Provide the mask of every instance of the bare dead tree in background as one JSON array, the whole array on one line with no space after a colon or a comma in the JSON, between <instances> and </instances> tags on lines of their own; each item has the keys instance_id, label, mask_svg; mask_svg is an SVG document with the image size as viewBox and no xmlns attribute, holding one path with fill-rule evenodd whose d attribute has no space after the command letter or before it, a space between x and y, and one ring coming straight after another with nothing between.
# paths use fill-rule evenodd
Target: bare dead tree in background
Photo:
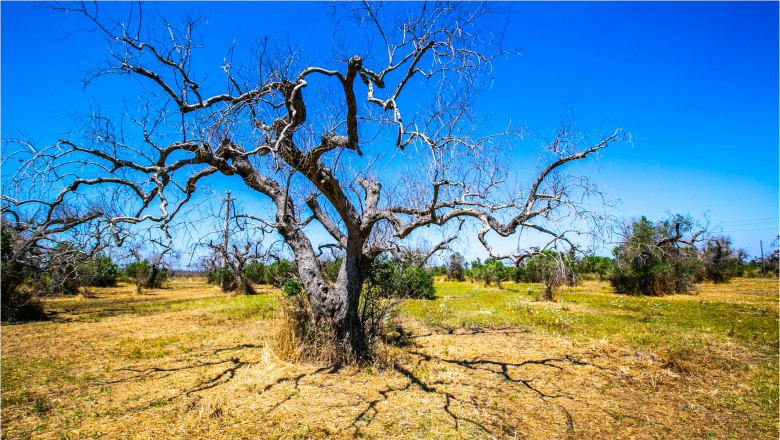
<instances>
[{"instance_id":1,"label":"bare dead tree in background","mask_svg":"<svg viewBox=\"0 0 780 440\"><path fill-rule=\"evenodd\" d=\"M106 248L106 222L99 221L99 212L93 209L85 210L74 209L69 206L61 206L59 210L33 219L18 214L11 209L2 221L2 251L0 256L2 271L0 277L2 284L0 295L2 302L1 316L4 321L39 319L44 317L42 306L37 297L68 290L70 294L85 282L86 273L79 273L87 269L85 263ZM35 287L22 286L34 280Z\"/></svg>"},{"instance_id":2,"label":"bare dead tree in background","mask_svg":"<svg viewBox=\"0 0 780 440\"><path fill-rule=\"evenodd\" d=\"M83 129L42 150L17 153L18 170L4 182L3 214L36 212L36 219L55 218L66 200L83 207L96 198L110 199L112 208L94 213L113 229L155 223L168 235L204 181L227 178L243 184L245 192L263 195L265 203L250 216L280 234L296 259L299 276L312 307L312 321L330 326L343 344L358 354L366 349L357 310L365 273L379 254L396 249L422 227L450 227L464 219L480 227L477 237L493 258L519 262L555 244L570 243L570 236L603 219L599 212L586 209L586 197L601 195L594 184L582 176L567 173L567 164L595 155L610 144L628 138L622 130L589 136L578 131L573 121L566 121L547 139L513 127L496 134L474 112L476 93L489 77L493 62L510 53L502 46L503 28L492 5L480 3L378 5L350 2L337 27L331 60L321 60L293 45L259 41L242 57L232 47L219 70L206 70L197 55L204 42L199 31L204 21L198 17L181 17L181 24L159 17L153 22L136 11L128 19L111 21L98 14L100 4L54 7L69 15L77 15L107 46L107 53L89 79L116 74L137 79L145 90L144 102L117 118L98 108L83 120ZM320 223L343 258L335 285L327 283L316 260L318 253L303 228L313 222ZM522 135L542 147L538 172L527 182L520 182L510 168L513 151ZM525 230L546 238L540 247L500 253L489 243L489 234L507 237ZM54 201L26 184L31 178L45 179L48 186L62 188ZM364 29L367 35L353 35L346 28ZM386 9L411 9L390 15Z\"/></svg>"}]
</instances>

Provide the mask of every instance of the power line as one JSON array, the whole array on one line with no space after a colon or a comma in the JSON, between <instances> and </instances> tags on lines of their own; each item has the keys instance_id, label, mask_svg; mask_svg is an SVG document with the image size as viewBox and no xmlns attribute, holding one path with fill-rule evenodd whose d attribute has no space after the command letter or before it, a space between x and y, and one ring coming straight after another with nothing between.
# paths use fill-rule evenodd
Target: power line
<instances>
[{"instance_id":1,"label":"power line","mask_svg":"<svg viewBox=\"0 0 780 440\"><path fill-rule=\"evenodd\" d=\"M776 228L772 227L774 228L751 229L737 230L723 231L723 233L743 232L763 231L767 231L771 230L780 231L780 228Z\"/></svg>"},{"instance_id":2,"label":"power line","mask_svg":"<svg viewBox=\"0 0 780 440\"><path fill-rule=\"evenodd\" d=\"M767 224L778 224L778 221L774 220L770 220L766 221L752 222L747 223L731 224L726 225L724 226L734 227L749 226ZM723 226L723 224L718 224L719 226Z\"/></svg>"},{"instance_id":3,"label":"power line","mask_svg":"<svg viewBox=\"0 0 780 440\"><path fill-rule=\"evenodd\" d=\"M718 224L736 224L740 223L757 222L762 221L760 222L771 221L777 221L780 217L766 217L764 218L747 219L739 220L735 220L731 221L721 222Z\"/></svg>"}]
</instances>

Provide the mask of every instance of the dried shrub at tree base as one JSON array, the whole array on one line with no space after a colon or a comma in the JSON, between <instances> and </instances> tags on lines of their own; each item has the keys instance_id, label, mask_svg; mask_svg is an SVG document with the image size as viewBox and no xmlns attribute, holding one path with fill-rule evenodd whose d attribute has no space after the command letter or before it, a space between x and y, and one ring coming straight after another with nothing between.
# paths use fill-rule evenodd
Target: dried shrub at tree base
<instances>
[{"instance_id":1,"label":"dried shrub at tree base","mask_svg":"<svg viewBox=\"0 0 780 440\"><path fill-rule=\"evenodd\" d=\"M289 362L311 361L328 364L346 364L355 362L351 355L351 350L345 349L333 329L329 326L315 323L312 319L311 306L305 293L281 298L274 321L274 330L272 338L272 348L274 353L282 359Z\"/></svg>"},{"instance_id":2,"label":"dried shrub at tree base","mask_svg":"<svg viewBox=\"0 0 780 440\"><path fill-rule=\"evenodd\" d=\"M395 352L387 343L394 328L394 318L397 313L399 300L395 298L384 298L367 289L360 298L359 315L362 339L359 343L364 348L358 352L346 345L350 343L339 336L334 326L323 323L318 323L314 320L311 305L305 292L301 290L281 298L274 320L274 329L272 337L272 351L280 358L289 362L312 362L333 365L362 364L367 363L375 365L392 365Z\"/></svg>"}]
</instances>

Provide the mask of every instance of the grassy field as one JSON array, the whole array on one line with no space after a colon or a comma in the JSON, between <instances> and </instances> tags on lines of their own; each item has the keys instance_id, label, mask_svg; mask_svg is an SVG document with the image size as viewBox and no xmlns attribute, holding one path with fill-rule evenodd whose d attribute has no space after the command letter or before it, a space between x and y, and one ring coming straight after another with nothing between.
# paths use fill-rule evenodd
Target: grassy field
<instances>
[{"instance_id":1,"label":"grassy field","mask_svg":"<svg viewBox=\"0 0 780 440\"><path fill-rule=\"evenodd\" d=\"M97 438L180 439L350 438L477 439L563 439L574 438L624 439L778 438L778 280L738 279L727 285L703 284L695 295L643 298L614 295L607 283L589 282L564 293L556 303L539 302L541 286L508 283L500 290L467 283L437 282L437 300L405 301L396 319L400 342L387 348L384 365L339 367L281 362L268 347L279 293L273 290L257 296L228 296L198 279L178 280L169 287L134 296L131 286L97 290L96 298L59 298L47 301L51 321L2 326L2 439L84 439Z\"/></svg>"}]
</instances>

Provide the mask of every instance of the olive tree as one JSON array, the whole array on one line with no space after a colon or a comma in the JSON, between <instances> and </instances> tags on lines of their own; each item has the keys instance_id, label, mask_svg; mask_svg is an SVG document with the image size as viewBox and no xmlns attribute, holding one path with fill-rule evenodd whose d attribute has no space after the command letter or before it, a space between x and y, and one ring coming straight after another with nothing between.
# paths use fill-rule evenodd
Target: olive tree
<instances>
[{"instance_id":1,"label":"olive tree","mask_svg":"<svg viewBox=\"0 0 780 440\"><path fill-rule=\"evenodd\" d=\"M716 236L707 239L700 251L700 257L703 265L701 273L702 278L710 280L715 284L722 283L726 283L735 276L739 275L742 263L740 262L745 254L741 251L735 252L732 247L732 243L730 238L722 236Z\"/></svg>"},{"instance_id":2,"label":"olive tree","mask_svg":"<svg viewBox=\"0 0 780 440\"><path fill-rule=\"evenodd\" d=\"M225 179L244 188L241 197L258 196L263 205L245 217L278 233L294 257L300 281L311 305L311 321L331 327L341 344L357 354L366 350L358 309L364 279L375 257L397 249L422 229L428 238L437 227L445 240L464 221L477 228L476 238L494 259L518 263L554 244L571 243L571 235L603 218L583 200L599 191L587 178L567 172L567 164L594 156L613 142L628 139L622 130L586 135L569 118L545 137L511 126L497 133L476 112L477 91L489 80L492 66L511 53L503 45L504 22L491 4L476 3L394 4L347 3L334 21L333 50L327 56L267 37L244 48L231 45L226 56L212 65L198 57L207 40L200 31L206 22L198 16L156 17L148 10L115 20L97 12L97 5L55 6L104 46L106 57L97 61L89 79L113 74L133 78L143 86L140 104L117 116L98 108L81 120L81 129L44 148L18 140L22 172L9 174L3 189L3 212L53 217L66 201L87 207L97 198L122 202L93 212L116 233L131 232L133 225L156 223L167 238L205 184ZM513 147L522 140L540 148L539 167L532 176L512 174ZM491 236L506 237L528 230L543 238L540 246L501 253L491 243ZM341 263L335 283L328 283L317 261L326 247L337 250ZM48 189L25 186L26 171L47 175ZM329 243L314 243L305 228L317 223L329 234Z\"/></svg>"},{"instance_id":3,"label":"olive tree","mask_svg":"<svg viewBox=\"0 0 780 440\"><path fill-rule=\"evenodd\" d=\"M0 260L2 286L0 290L1 316L3 321L13 321L45 318L45 314L39 297L63 292L75 293L78 288L93 282L102 275L95 263L106 246L104 238L105 222L98 221L98 212L86 209L76 210L64 205L56 211L30 218L19 214L5 204L3 210L4 217L0 223L0 235L2 239L2 250Z\"/></svg>"},{"instance_id":4,"label":"olive tree","mask_svg":"<svg viewBox=\"0 0 780 440\"><path fill-rule=\"evenodd\" d=\"M706 228L697 224L689 217L676 215L664 220L653 222L644 217L634 220L623 226L621 243L613 250L616 262L610 281L618 293L649 295L665 295L679 293L686 293L692 288L695 276L701 264L695 244L705 236Z\"/></svg>"}]
</instances>

